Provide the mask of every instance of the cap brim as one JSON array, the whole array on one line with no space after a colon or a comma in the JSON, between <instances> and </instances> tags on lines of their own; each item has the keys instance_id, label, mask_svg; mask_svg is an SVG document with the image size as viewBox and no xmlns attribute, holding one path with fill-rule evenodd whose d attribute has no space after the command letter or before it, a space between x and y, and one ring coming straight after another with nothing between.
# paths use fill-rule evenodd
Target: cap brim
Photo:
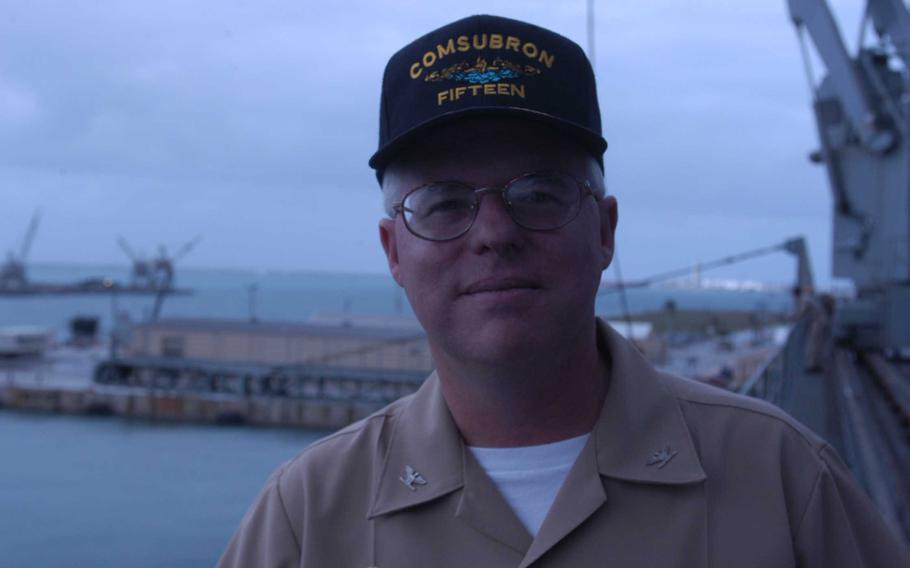
<instances>
[{"instance_id":1,"label":"cap brim","mask_svg":"<svg viewBox=\"0 0 910 568\"><path fill-rule=\"evenodd\" d=\"M542 122L551 126L581 143L598 161L602 166L602 157L608 145L606 140L599 134L576 124L544 113L518 107L490 106L492 107L475 107L438 115L407 130L391 140L371 156L369 166L377 171L377 177L381 180L382 170L393 160L396 155L416 141L421 135L426 133L429 129L465 116L484 115L514 116Z\"/></svg>"}]
</instances>

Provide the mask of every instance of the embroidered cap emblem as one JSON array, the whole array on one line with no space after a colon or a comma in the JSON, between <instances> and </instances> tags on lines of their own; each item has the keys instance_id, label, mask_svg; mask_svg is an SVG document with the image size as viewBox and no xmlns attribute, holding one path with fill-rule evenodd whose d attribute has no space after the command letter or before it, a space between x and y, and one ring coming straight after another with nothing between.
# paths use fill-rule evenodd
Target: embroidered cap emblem
<instances>
[{"instance_id":1,"label":"embroidered cap emblem","mask_svg":"<svg viewBox=\"0 0 910 568\"><path fill-rule=\"evenodd\" d=\"M658 469L662 469L678 452L672 451L668 444L664 449L654 452L646 463L647 466L658 465Z\"/></svg>"},{"instance_id":2,"label":"embroidered cap emblem","mask_svg":"<svg viewBox=\"0 0 910 568\"><path fill-rule=\"evenodd\" d=\"M408 465L405 467L404 475L398 479L411 491L417 491L415 485L426 485L427 483L426 479L416 470L412 466Z\"/></svg>"},{"instance_id":3,"label":"embroidered cap emblem","mask_svg":"<svg viewBox=\"0 0 910 568\"><path fill-rule=\"evenodd\" d=\"M541 69L528 64L519 64L497 57L490 63L480 55L473 64L463 61L440 70L431 72L424 78L424 82L437 82L449 80L483 85L492 82L498 82L504 79L540 75Z\"/></svg>"}]
</instances>

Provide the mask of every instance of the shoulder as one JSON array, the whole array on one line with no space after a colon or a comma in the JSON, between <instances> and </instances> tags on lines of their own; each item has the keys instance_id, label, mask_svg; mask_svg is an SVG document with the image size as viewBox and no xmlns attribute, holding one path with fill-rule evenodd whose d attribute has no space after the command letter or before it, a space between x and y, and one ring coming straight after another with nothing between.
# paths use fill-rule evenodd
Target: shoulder
<instances>
[{"instance_id":1,"label":"shoulder","mask_svg":"<svg viewBox=\"0 0 910 568\"><path fill-rule=\"evenodd\" d=\"M345 467L349 465L360 465L366 460L371 461L382 455L394 424L398 421L403 410L410 402L414 395L409 395L396 401L366 417L351 424L313 443L284 465L283 469L287 475L302 475L314 468L323 472L328 468Z\"/></svg>"},{"instance_id":2,"label":"shoulder","mask_svg":"<svg viewBox=\"0 0 910 568\"><path fill-rule=\"evenodd\" d=\"M907 553L891 533L850 471L831 446L808 428L779 408L761 400L745 397L712 386L661 373L660 380L675 396L706 474L710 505L715 511L732 507L739 510L747 503L748 519L767 533L784 529L797 557L812 565L827 566L894 566L907 564Z\"/></svg>"},{"instance_id":3,"label":"shoulder","mask_svg":"<svg viewBox=\"0 0 910 568\"><path fill-rule=\"evenodd\" d=\"M290 566L299 564L307 527L325 526L336 527L344 525L346 532L337 534L337 538L366 538L361 532L367 518L376 473L385 458L383 440L387 438L391 424L411 398L406 397L369 416L312 444L275 471L246 514L220 562L220 567L247 566ZM344 550L342 543L336 550Z\"/></svg>"},{"instance_id":4,"label":"shoulder","mask_svg":"<svg viewBox=\"0 0 910 568\"><path fill-rule=\"evenodd\" d=\"M765 401L732 393L716 387L661 373L661 382L673 392L688 429L692 441L710 483L716 486L735 483L767 495L778 494L792 514L805 508L814 486L831 464L831 456L836 455L827 442L797 420L779 408Z\"/></svg>"},{"instance_id":5,"label":"shoulder","mask_svg":"<svg viewBox=\"0 0 910 568\"><path fill-rule=\"evenodd\" d=\"M411 395L396 401L382 409L328 436L313 443L278 469L271 481L280 494L289 511L301 511L314 508L344 506L344 500L365 500L383 466L391 434L404 409L412 399Z\"/></svg>"},{"instance_id":6,"label":"shoulder","mask_svg":"<svg viewBox=\"0 0 910 568\"><path fill-rule=\"evenodd\" d=\"M661 382L672 391L688 428L690 437L705 473L715 506L721 508L738 503L748 502L754 518L766 519L768 524L773 524L772 519L785 519L791 538L800 525L821 480L830 474L832 467L842 474L841 480L853 487L854 483L833 449L820 437L781 409L769 403L683 378L661 374Z\"/></svg>"},{"instance_id":7,"label":"shoulder","mask_svg":"<svg viewBox=\"0 0 910 568\"><path fill-rule=\"evenodd\" d=\"M660 381L674 394L693 434L704 434L703 430L723 427L728 435L757 438L751 442L771 443L786 440L801 447L806 451L819 457L828 444L803 424L775 405L759 399L741 395L710 385L660 372Z\"/></svg>"},{"instance_id":8,"label":"shoulder","mask_svg":"<svg viewBox=\"0 0 910 568\"><path fill-rule=\"evenodd\" d=\"M624 392L630 393L627 404L642 404L655 414L654 419L676 424L681 418L699 455L703 460L714 455L725 457L732 455L747 457L761 449L767 453L782 445L790 446L803 455L817 459L825 443L807 428L776 406L760 400L743 396L699 382L659 371L649 362L627 341L605 323L599 329L612 360L613 372L625 380Z\"/></svg>"}]
</instances>

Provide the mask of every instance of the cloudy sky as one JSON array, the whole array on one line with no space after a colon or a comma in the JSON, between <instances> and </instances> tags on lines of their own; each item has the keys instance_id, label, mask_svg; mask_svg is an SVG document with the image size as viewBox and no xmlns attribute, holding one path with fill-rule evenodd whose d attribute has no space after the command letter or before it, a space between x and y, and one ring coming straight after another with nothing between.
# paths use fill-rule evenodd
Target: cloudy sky
<instances>
[{"instance_id":1,"label":"cloudy sky","mask_svg":"<svg viewBox=\"0 0 910 568\"><path fill-rule=\"evenodd\" d=\"M161 242L174 246L202 233L204 242L185 260L188 266L297 270L382 272L385 268L375 226L381 211L376 179L365 163L376 145L379 86L384 62L399 47L429 30L471 13L490 13L529 20L585 44L585 0L465 0L449 3L392 1L224 0L92 1L0 0L0 252L17 246L35 208L44 213L30 259L39 262L121 263L126 259L115 243L118 234L149 253ZM633 278L774 243L799 233L808 237L817 277L827 282L830 264L830 198L823 169L808 163L807 154L817 146L807 84L785 0L660 0L625 2L600 0L596 8L596 67L605 134L611 145L606 157L608 187L620 200L619 251L625 277ZM792 278L793 261L777 255L718 275L782 282ZM862 2L832 2L848 44L854 45Z\"/></svg>"}]
</instances>

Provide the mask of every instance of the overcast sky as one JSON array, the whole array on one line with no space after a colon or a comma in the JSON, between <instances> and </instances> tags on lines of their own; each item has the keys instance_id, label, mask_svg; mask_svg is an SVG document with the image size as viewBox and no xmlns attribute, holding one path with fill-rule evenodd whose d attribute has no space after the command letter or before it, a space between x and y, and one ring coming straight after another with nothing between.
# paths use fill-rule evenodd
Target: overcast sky
<instances>
[{"instance_id":1,"label":"overcast sky","mask_svg":"<svg viewBox=\"0 0 910 568\"><path fill-rule=\"evenodd\" d=\"M366 161L376 146L380 79L386 59L401 46L429 30L475 12L516 17L553 29L585 45L585 0L464 0L447 4L398 1L213 0L52 2L0 0L0 252L18 246L33 211L40 207L44 217L29 258L37 262L126 262L115 241L118 234L150 253L160 241L174 246L201 233L205 240L184 262L188 266L292 270L384 272L385 268L375 224L381 213L378 187ZM817 146L809 92L785 0L650 1L646 2L596 2L596 69L605 135L611 145L605 158L608 188L620 201L619 252L625 277L632 278L778 242L794 234L807 235L818 279L827 282L830 269L830 197L823 168L809 164L807 154ZM795 265L787 256L775 256L718 275L781 282L791 280ZM832 2L848 44L854 45L862 2Z\"/></svg>"}]
</instances>

